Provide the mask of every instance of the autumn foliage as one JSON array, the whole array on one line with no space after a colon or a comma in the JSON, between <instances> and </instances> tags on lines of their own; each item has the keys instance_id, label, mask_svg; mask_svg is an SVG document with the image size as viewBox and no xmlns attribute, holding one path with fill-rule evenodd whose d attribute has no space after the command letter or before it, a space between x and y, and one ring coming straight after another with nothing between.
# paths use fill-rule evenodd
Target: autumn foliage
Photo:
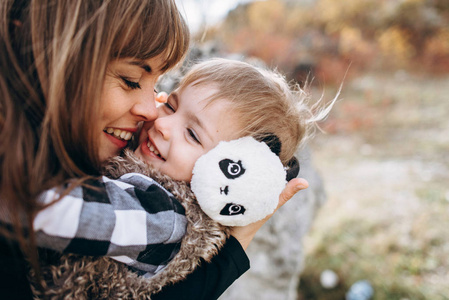
<instances>
[{"instance_id":1,"label":"autumn foliage","mask_svg":"<svg viewBox=\"0 0 449 300\"><path fill-rule=\"evenodd\" d=\"M412 72L422 72L438 74L449 72L449 0L325 0L307 1L267 0L241 5L229 13L225 21L212 30L206 38L218 41L230 52L238 52L253 56L259 57L269 65L274 65L290 73L293 78L301 80L302 73L296 73L303 65L310 66L315 76L326 83L339 82L342 74L351 66L349 76L365 70L393 70L403 69Z\"/></svg>"}]
</instances>

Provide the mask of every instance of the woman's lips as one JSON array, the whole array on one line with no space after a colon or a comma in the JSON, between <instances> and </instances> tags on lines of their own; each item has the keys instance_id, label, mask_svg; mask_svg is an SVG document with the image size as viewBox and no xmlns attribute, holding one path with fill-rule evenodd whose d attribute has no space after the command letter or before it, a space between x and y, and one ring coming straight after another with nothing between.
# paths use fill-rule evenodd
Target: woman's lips
<instances>
[{"instance_id":1,"label":"woman's lips","mask_svg":"<svg viewBox=\"0 0 449 300\"><path fill-rule=\"evenodd\" d=\"M115 145L119 148L123 148L127 146L128 142L136 131L136 129L121 129L109 127L108 127L103 130L103 131L108 139Z\"/></svg>"},{"instance_id":2,"label":"woman's lips","mask_svg":"<svg viewBox=\"0 0 449 300\"><path fill-rule=\"evenodd\" d=\"M129 141L132 137L136 130L130 130L108 127L103 130L108 134L109 134L118 139Z\"/></svg>"},{"instance_id":3,"label":"woman's lips","mask_svg":"<svg viewBox=\"0 0 449 300\"><path fill-rule=\"evenodd\" d=\"M107 139L113 143L116 146L121 149L126 147L128 143L128 141L120 139L116 137L105 132L104 133Z\"/></svg>"}]
</instances>

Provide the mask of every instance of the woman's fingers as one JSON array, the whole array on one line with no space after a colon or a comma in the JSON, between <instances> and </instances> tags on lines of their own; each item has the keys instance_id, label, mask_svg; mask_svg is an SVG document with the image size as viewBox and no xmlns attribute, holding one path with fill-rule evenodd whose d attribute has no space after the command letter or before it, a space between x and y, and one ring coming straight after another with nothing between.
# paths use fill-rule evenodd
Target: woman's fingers
<instances>
[{"instance_id":1,"label":"woman's fingers","mask_svg":"<svg viewBox=\"0 0 449 300\"><path fill-rule=\"evenodd\" d=\"M294 178L288 182L286 186L279 196L279 203L277 209L283 205L289 200L298 192L307 188L308 188L309 184L308 184L307 180L306 180L302 178Z\"/></svg>"},{"instance_id":2,"label":"woman's fingers","mask_svg":"<svg viewBox=\"0 0 449 300\"><path fill-rule=\"evenodd\" d=\"M231 233L240 243L245 250L249 245L256 233L262 226L274 213L261 220L242 227L235 227L231 228ZM279 196L279 200L278 207L275 209L277 210L289 200L298 192L305 189L309 186L307 180L300 178L294 178L288 182L286 186Z\"/></svg>"}]
</instances>

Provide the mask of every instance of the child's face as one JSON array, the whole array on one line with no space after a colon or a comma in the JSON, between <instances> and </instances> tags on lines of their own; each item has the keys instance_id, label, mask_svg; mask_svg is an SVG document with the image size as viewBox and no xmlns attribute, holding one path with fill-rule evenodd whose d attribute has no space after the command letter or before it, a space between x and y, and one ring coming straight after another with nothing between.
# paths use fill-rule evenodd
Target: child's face
<instances>
[{"instance_id":1,"label":"child's face","mask_svg":"<svg viewBox=\"0 0 449 300\"><path fill-rule=\"evenodd\" d=\"M197 86L189 85L182 90L174 92L170 95L166 104L159 106L159 117L153 122L149 122L144 125L139 141L139 146L135 152L141 158L163 173L177 180L190 181L194 164L198 158L216 146L221 141L235 139L238 127L229 102L223 99L219 99L206 106L208 102L204 100L216 92L216 88L208 86Z\"/></svg>"}]
</instances>

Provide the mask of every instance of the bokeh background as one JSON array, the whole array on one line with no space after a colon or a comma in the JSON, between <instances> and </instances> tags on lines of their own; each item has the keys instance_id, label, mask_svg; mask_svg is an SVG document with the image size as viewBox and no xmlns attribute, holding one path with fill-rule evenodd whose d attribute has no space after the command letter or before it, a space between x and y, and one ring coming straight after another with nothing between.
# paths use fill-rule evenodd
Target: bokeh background
<instances>
[{"instance_id":1,"label":"bokeh background","mask_svg":"<svg viewBox=\"0 0 449 300\"><path fill-rule=\"evenodd\" d=\"M243 1L205 0L179 0L177 4L191 25L193 46L215 53L257 58L269 66L278 69L290 79L303 85L309 75L311 92L314 98L332 99L342 85L339 100L327 120L320 125L325 133L318 133L310 145L314 163L324 180L328 200L314 219L313 225L304 242L306 257L298 288L300 299L344 299L346 293L353 283L359 280L368 280L374 289L374 299L449 299L449 0L289 0ZM320 282L320 276L324 270L332 270L339 278L334 288L324 288Z\"/></svg>"}]
</instances>

